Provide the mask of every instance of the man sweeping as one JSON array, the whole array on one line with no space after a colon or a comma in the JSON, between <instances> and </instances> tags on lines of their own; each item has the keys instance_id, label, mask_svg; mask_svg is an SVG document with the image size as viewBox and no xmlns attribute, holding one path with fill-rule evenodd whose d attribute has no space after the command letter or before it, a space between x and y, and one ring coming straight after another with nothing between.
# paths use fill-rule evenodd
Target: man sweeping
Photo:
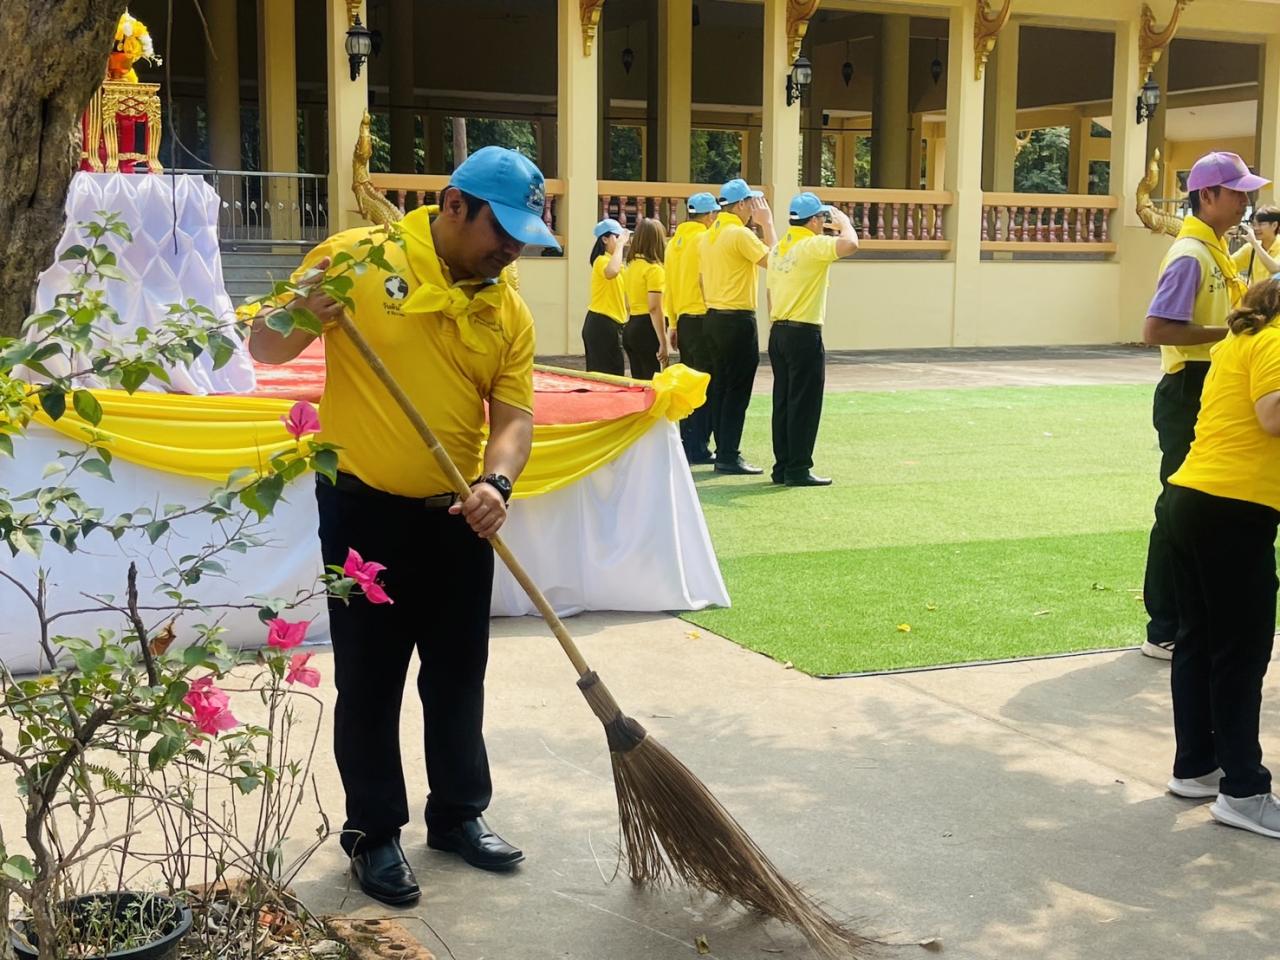
<instances>
[{"instance_id":1,"label":"man sweeping","mask_svg":"<svg viewBox=\"0 0 1280 960\"><path fill-rule=\"evenodd\" d=\"M789 205L789 229L770 254L767 272L767 286L772 319L768 347L773 376L772 439L774 454L771 482L792 487L830 486L832 479L812 474L813 454L821 415L825 377L825 354L822 336L831 263L855 255L860 244L849 217L839 209L822 203L812 192L798 194ZM829 220L838 228L839 236L825 236L824 229Z\"/></svg>"},{"instance_id":2,"label":"man sweeping","mask_svg":"<svg viewBox=\"0 0 1280 960\"><path fill-rule=\"evenodd\" d=\"M500 276L527 245L559 248L542 218L545 178L533 164L515 151L487 146L457 167L437 207L418 208L400 222L403 245L386 243L383 262L351 275L351 319L430 423L445 450L467 478L476 478L465 503L457 503L448 479L413 427L336 322L343 308L315 285L322 274L352 258L360 260L386 237L377 227L351 230L333 236L310 252L293 281L311 290L286 308L304 307L325 323L326 385L320 407L321 439L340 446L337 482L316 478L323 563L380 574L386 602L368 593L329 604L337 696L334 721L335 755L347 800L342 842L360 886L371 897L394 906L416 901L421 891L400 845L400 830L410 820L398 740L401 698L412 652L419 652L417 691L423 705L429 795L426 800L427 844L485 870L511 869L524 854L489 829L482 817L493 793L482 728L494 554L487 540L503 526L510 493L529 456L532 436L533 319L524 301ZM284 337L256 319L249 348L259 361L284 364L314 338L299 329ZM482 444L488 403L488 444Z\"/></svg>"},{"instance_id":3,"label":"man sweeping","mask_svg":"<svg viewBox=\"0 0 1280 960\"><path fill-rule=\"evenodd\" d=\"M1173 566L1167 520L1168 479L1183 464L1194 438L1202 390L1210 365L1210 348L1227 335L1226 318L1248 289L1247 279L1242 278L1224 239L1228 231L1239 225L1249 204L1248 194L1271 182L1250 172L1243 160L1234 153L1211 153L1196 162L1188 177L1190 215L1164 261L1143 330L1145 343L1160 345L1163 375L1154 393L1153 420L1162 454L1159 477L1163 486L1155 505L1155 520L1150 535L1143 596L1149 619L1142 654L1158 659L1172 660L1179 622L1173 583Z\"/></svg>"}]
</instances>

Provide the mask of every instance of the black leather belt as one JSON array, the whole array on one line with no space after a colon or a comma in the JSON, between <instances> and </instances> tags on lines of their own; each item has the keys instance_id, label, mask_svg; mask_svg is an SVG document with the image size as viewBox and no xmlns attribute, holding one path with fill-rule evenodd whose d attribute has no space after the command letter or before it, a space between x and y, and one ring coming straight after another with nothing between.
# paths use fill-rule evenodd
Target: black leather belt
<instances>
[{"instance_id":1,"label":"black leather belt","mask_svg":"<svg viewBox=\"0 0 1280 960\"><path fill-rule=\"evenodd\" d=\"M447 509L457 502L457 495L453 493L446 493L423 497L409 497L398 495L384 491L367 484L355 476L344 472L337 472L335 482L322 475L317 475L318 482L333 487L342 492L380 500L402 506L407 505L415 505L429 510Z\"/></svg>"},{"instance_id":2,"label":"black leather belt","mask_svg":"<svg viewBox=\"0 0 1280 960\"><path fill-rule=\"evenodd\" d=\"M813 323L787 320L773 320L773 325L790 328L816 330L820 330L822 325Z\"/></svg>"}]
</instances>

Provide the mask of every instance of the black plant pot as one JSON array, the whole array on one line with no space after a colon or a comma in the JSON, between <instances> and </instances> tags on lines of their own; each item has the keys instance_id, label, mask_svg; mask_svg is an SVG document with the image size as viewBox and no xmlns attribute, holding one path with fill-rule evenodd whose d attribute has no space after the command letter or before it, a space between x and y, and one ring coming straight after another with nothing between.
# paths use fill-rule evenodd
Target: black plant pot
<instances>
[{"instance_id":1,"label":"black plant pot","mask_svg":"<svg viewBox=\"0 0 1280 960\"><path fill-rule=\"evenodd\" d=\"M193 920L191 908L174 898L158 895L121 892L91 894L61 903L61 909L70 916L73 926L86 912L90 904L108 902L114 914L121 913L139 901L144 901L157 918L169 912L173 914L168 930L160 934L151 942L141 946L83 958L83 960L168 960L175 955L180 941L191 929ZM22 940L31 943L33 948L38 946L37 938L27 922L20 921L11 932L11 942L15 955L23 960L37 960L39 954ZM176 911L161 911L161 904L176 906Z\"/></svg>"}]
</instances>

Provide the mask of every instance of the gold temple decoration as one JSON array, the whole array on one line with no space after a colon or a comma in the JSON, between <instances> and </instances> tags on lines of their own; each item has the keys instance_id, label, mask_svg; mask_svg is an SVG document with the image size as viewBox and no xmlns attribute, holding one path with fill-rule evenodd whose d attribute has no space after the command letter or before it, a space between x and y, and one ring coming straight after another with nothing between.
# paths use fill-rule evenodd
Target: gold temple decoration
<instances>
[{"instance_id":1,"label":"gold temple decoration","mask_svg":"<svg viewBox=\"0 0 1280 960\"><path fill-rule=\"evenodd\" d=\"M583 48L584 56L590 56L593 43L595 39L605 0L579 0L581 23L583 38Z\"/></svg>"},{"instance_id":2,"label":"gold temple decoration","mask_svg":"<svg viewBox=\"0 0 1280 960\"><path fill-rule=\"evenodd\" d=\"M1192 0L1175 0L1175 7L1169 23L1163 30L1157 29L1154 11L1144 2L1141 16L1139 38L1140 66L1139 84L1145 83L1155 65L1173 40L1182 14L1185 8Z\"/></svg>"},{"instance_id":3,"label":"gold temple decoration","mask_svg":"<svg viewBox=\"0 0 1280 960\"><path fill-rule=\"evenodd\" d=\"M1159 182L1161 153L1157 148L1143 179L1139 182L1136 194L1136 212L1141 222L1153 233L1167 235L1176 238L1180 233L1184 220L1177 215L1158 208L1152 199L1152 194Z\"/></svg>"},{"instance_id":4,"label":"gold temple decoration","mask_svg":"<svg viewBox=\"0 0 1280 960\"><path fill-rule=\"evenodd\" d=\"M975 0L977 6L974 29L975 79L982 80L986 64L995 48L998 35L1007 23L1011 14L1012 0L1004 0L1003 8L997 13L992 13L990 0Z\"/></svg>"},{"instance_id":5,"label":"gold temple decoration","mask_svg":"<svg viewBox=\"0 0 1280 960\"><path fill-rule=\"evenodd\" d=\"M808 28L809 22L820 4L820 0L788 0L786 11L786 29L788 44L789 64L793 64L800 55L802 43Z\"/></svg>"},{"instance_id":6,"label":"gold temple decoration","mask_svg":"<svg viewBox=\"0 0 1280 960\"><path fill-rule=\"evenodd\" d=\"M84 141L81 152L81 161L87 161L94 172L118 172L121 160L146 163L150 173L163 173L158 157L161 137L161 102L158 94L159 84L105 80L95 94L88 108ZM143 118L146 136L145 152L120 152L118 120L119 116ZM98 150L103 144L106 149L107 158L104 166Z\"/></svg>"},{"instance_id":7,"label":"gold temple decoration","mask_svg":"<svg viewBox=\"0 0 1280 960\"><path fill-rule=\"evenodd\" d=\"M359 15L360 9L363 4L364 0L345 0L347 9L348 27L354 26L355 22Z\"/></svg>"}]
</instances>

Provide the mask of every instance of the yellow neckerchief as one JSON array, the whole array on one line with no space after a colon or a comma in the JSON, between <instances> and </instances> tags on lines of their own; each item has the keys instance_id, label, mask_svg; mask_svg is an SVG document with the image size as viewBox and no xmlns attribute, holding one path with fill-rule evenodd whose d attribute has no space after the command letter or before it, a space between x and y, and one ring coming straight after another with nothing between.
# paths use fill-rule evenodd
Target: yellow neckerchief
<instances>
[{"instance_id":1,"label":"yellow neckerchief","mask_svg":"<svg viewBox=\"0 0 1280 960\"><path fill-rule=\"evenodd\" d=\"M680 223L671 239L672 244L680 246L693 235L708 229L706 225L697 221L690 220Z\"/></svg>"},{"instance_id":2,"label":"yellow neckerchief","mask_svg":"<svg viewBox=\"0 0 1280 960\"><path fill-rule=\"evenodd\" d=\"M481 353L485 348L474 328L472 320L474 315L500 307L505 288L504 280L468 280L455 284L451 283L435 250L430 227L431 217L439 212L438 206L425 206L417 209L406 215L398 224L403 240L407 262L419 285L404 301L402 309L406 315L441 314L457 322L460 339L467 348Z\"/></svg>"},{"instance_id":3,"label":"yellow neckerchief","mask_svg":"<svg viewBox=\"0 0 1280 960\"><path fill-rule=\"evenodd\" d=\"M710 231L710 235L705 242L708 244L714 244L726 228L733 226L745 226L743 220L736 215L726 212L720 212Z\"/></svg>"},{"instance_id":4,"label":"yellow neckerchief","mask_svg":"<svg viewBox=\"0 0 1280 960\"><path fill-rule=\"evenodd\" d=\"M805 227L789 226L784 236L779 242L777 247L779 254L785 256L792 247L803 240L812 238L817 235L812 231Z\"/></svg>"},{"instance_id":5,"label":"yellow neckerchief","mask_svg":"<svg viewBox=\"0 0 1280 960\"><path fill-rule=\"evenodd\" d=\"M1188 215L1185 219L1177 240L1190 238L1199 241L1209 250L1217 266L1226 280L1228 293L1232 307L1236 306L1248 290L1249 284L1247 280L1239 275L1239 271L1224 240L1216 234L1211 227L1194 215Z\"/></svg>"}]
</instances>

